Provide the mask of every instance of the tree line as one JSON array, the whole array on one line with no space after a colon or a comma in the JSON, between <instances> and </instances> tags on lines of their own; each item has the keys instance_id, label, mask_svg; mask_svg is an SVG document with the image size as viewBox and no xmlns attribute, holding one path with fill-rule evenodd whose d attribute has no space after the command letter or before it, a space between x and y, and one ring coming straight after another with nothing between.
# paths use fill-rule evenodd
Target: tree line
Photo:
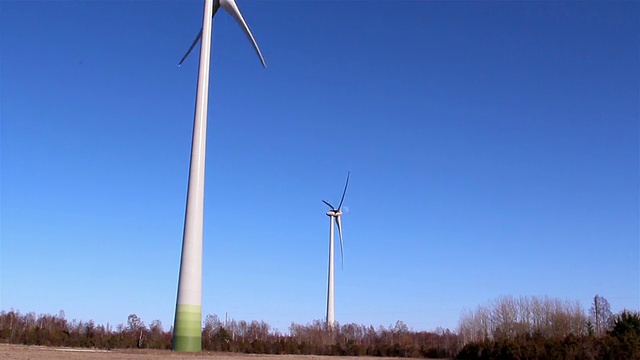
<instances>
[{"instance_id":1,"label":"tree line","mask_svg":"<svg viewBox=\"0 0 640 360\"><path fill-rule=\"evenodd\" d=\"M611 312L609 302L604 298L596 294L589 309L586 313L578 302L547 298L526 297L514 298L509 296L500 298L487 305L479 307L462 315L459 322L458 332L461 342L465 344L457 355L456 359L533 359L619 359L640 360L640 312L625 311L615 315Z\"/></svg>"},{"instance_id":2,"label":"tree line","mask_svg":"<svg viewBox=\"0 0 640 360\"><path fill-rule=\"evenodd\" d=\"M414 331L401 321L387 327L353 324L328 326L324 321L317 320L307 324L291 323L286 334L272 328L264 321L222 320L217 315L206 315L202 331L202 350L266 354L288 354L471 359L640 359L640 313L627 311L614 315L607 300L597 294L587 312L577 302L541 297L502 297L461 315L457 331L439 328L434 331ZM128 348L171 349L172 329L165 329L159 319L147 324L135 314L129 315L125 324L103 325L90 321L67 320L63 311L55 315L28 313L11 310L0 312L0 342L31 345L82 347L105 349Z\"/></svg>"},{"instance_id":3,"label":"tree line","mask_svg":"<svg viewBox=\"0 0 640 360\"><path fill-rule=\"evenodd\" d=\"M510 296L504 296L485 306L479 306L476 310L463 313L459 321L458 331L464 343L482 340L503 339L512 339L519 336L536 334L544 338L562 338L570 334L580 336L587 333L589 320L582 307L578 302L550 298L528 297L515 298Z\"/></svg>"},{"instance_id":4,"label":"tree line","mask_svg":"<svg viewBox=\"0 0 640 360\"><path fill-rule=\"evenodd\" d=\"M455 356L461 345L456 334L447 329L438 328L435 332L414 331L401 321L387 327L379 327L351 324L329 326L323 321L317 320L305 325L292 323L286 335L274 329L263 321L221 321L217 315L206 315L202 332L202 346L204 351L221 351L266 354L283 354L406 357L438 358ZM0 341L16 344L53 346L82 347L105 349L127 348L171 349L172 329L165 330L161 322L155 319L148 326L135 314L129 315L126 323L115 326L97 324L93 321L68 321L63 311L56 315L27 313L12 310L0 312Z\"/></svg>"}]
</instances>

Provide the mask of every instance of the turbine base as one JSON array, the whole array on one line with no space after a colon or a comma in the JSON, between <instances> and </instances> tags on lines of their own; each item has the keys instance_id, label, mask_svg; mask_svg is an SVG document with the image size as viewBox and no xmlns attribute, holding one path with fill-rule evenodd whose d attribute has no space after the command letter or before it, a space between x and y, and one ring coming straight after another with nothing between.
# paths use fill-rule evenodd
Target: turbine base
<instances>
[{"instance_id":1,"label":"turbine base","mask_svg":"<svg viewBox=\"0 0 640 360\"><path fill-rule=\"evenodd\" d=\"M174 327L172 346L173 351L186 352L200 352L202 348L201 339L202 339L201 306L197 305L178 304L176 312L176 317Z\"/></svg>"}]
</instances>

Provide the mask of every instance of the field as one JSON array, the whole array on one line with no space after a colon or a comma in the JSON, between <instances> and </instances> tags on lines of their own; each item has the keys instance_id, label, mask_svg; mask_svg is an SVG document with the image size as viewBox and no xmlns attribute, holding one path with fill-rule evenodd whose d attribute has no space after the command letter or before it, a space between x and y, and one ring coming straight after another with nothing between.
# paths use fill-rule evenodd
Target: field
<instances>
[{"instance_id":1,"label":"field","mask_svg":"<svg viewBox=\"0 0 640 360\"><path fill-rule=\"evenodd\" d=\"M186 353L174 353L169 351L151 350L114 350L110 351L53 347L31 346L0 344L0 359L7 360L95 360L147 360L156 359L179 360L280 360L370 360L375 359L370 357L343 357L307 355L263 355L205 352L192 354ZM377 360L381 358L375 358Z\"/></svg>"}]
</instances>

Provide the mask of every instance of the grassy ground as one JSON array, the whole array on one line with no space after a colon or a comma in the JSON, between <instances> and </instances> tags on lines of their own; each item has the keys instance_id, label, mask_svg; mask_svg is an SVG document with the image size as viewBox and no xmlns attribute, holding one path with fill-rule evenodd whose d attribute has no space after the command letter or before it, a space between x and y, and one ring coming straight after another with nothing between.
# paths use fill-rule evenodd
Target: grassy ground
<instances>
[{"instance_id":1,"label":"grassy ground","mask_svg":"<svg viewBox=\"0 0 640 360\"><path fill-rule=\"evenodd\" d=\"M301 360L379 360L382 358L362 357L334 357L310 355L263 355L228 353L205 352L197 353L175 353L170 351L152 350L114 350L110 351L53 347L31 346L0 344L0 359L5 360L99 360L149 360L156 359L179 360Z\"/></svg>"}]
</instances>

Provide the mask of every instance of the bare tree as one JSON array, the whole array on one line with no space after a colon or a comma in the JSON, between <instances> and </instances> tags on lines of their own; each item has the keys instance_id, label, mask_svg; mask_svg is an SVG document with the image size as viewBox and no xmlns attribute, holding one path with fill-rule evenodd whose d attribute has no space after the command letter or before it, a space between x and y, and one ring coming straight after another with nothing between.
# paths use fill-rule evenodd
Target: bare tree
<instances>
[{"instance_id":1,"label":"bare tree","mask_svg":"<svg viewBox=\"0 0 640 360\"><path fill-rule=\"evenodd\" d=\"M128 316L126 329L135 342L136 347L141 348L143 347L144 338L145 338L144 333L146 329L144 322L135 314L132 314Z\"/></svg>"},{"instance_id":2,"label":"bare tree","mask_svg":"<svg viewBox=\"0 0 640 360\"><path fill-rule=\"evenodd\" d=\"M599 295L595 295L593 302L589 311L590 316L590 320L595 326L595 332L596 336L603 336L610 327L613 317L613 315L611 311L609 302L603 297Z\"/></svg>"}]
</instances>

